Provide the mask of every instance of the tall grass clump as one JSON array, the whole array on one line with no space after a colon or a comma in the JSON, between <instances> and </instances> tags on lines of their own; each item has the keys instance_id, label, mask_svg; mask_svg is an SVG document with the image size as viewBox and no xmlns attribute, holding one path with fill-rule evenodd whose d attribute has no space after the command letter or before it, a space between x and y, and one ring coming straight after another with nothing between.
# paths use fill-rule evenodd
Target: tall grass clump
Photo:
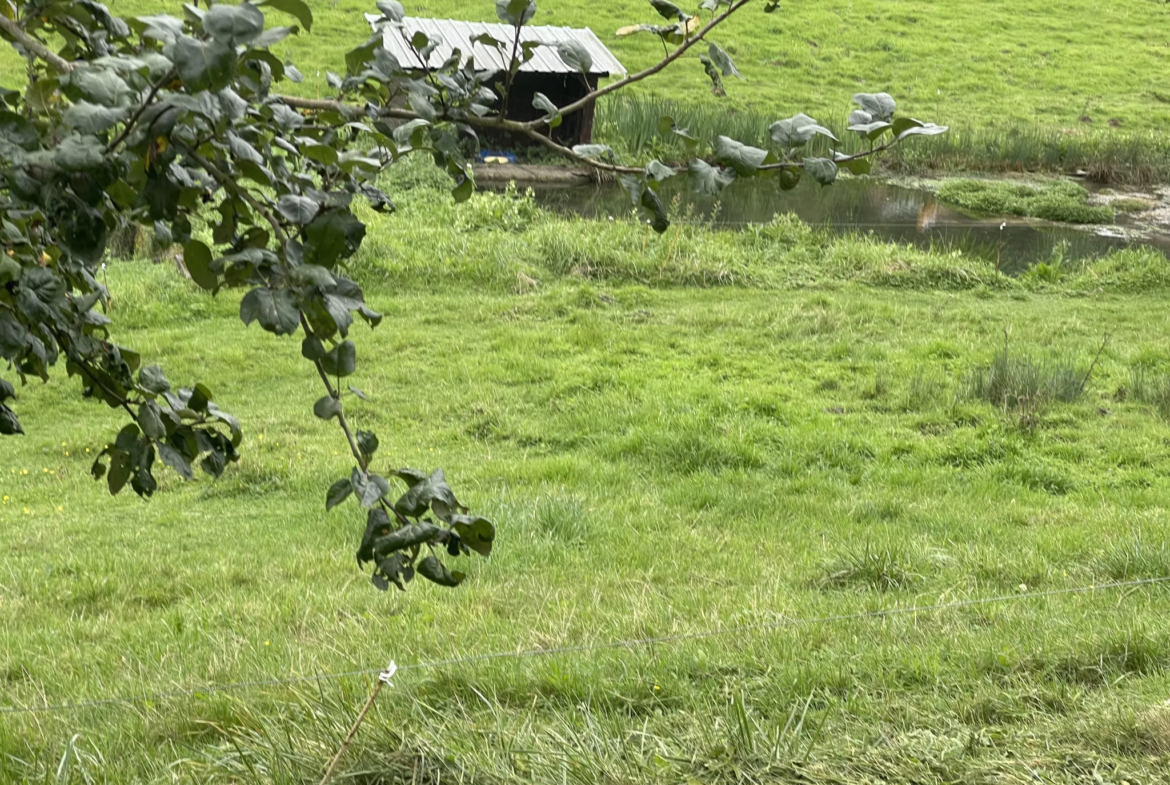
<instances>
[{"instance_id":1,"label":"tall grass clump","mask_svg":"<svg viewBox=\"0 0 1170 785\"><path fill-rule=\"evenodd\" d=\"M980 214L1032 217L1058 222L1088 224L1106 224L1114 221L1113 209L1103 206L1088 205L1088 192L1079 184L1068 182L1055 182L1036 186L1025 184L996 181L961 179L944 182L937 192L941 200Z\"/></svg>"},{"instance_id":2,"label":"tall grass clump","mask_svg":"<svg viewBox=\"0 0 1170 785\"><path fill-rule=\"evenodd\" d=\"M1138 402L1153 407L1162 417L1170 417L1170 375L1159 373L1144 365L1139 365L1131 369L1131 381L1129 392L1132 399Z\"/></svg>"},{"instance_id":3,"label":"tall grass clump","mask_svg":"<svg viewBox=\"0 0 1170 785\"><path fill-rule=\"evenodd\" d=\"M863 549L846 552L835 562L824 567L824 573L817 583L821 589L858 587L881 591L893 591L907 588L918 576L910 567L908 558L901 548L894 546L876 549L868 545Z\"/></svg>"},{"instance_id":4,"label":"tall grass clump","mask_svg":"<svg viewBox=\"0 0 1170 785\"><path fill-rule=\"evenodd\" d=\"M964 384L966 397L973 400L981 400L1006 409L1023 409L1046 405L1051 402L1073 403L1082 396L1090 371L1079 370L1074 363L1065 357L1059 356L1046 360L1039 360L1024 354L1013 354L1006 342L988 365L974 368L968 374Z\"/></svg>"}]
</instances>

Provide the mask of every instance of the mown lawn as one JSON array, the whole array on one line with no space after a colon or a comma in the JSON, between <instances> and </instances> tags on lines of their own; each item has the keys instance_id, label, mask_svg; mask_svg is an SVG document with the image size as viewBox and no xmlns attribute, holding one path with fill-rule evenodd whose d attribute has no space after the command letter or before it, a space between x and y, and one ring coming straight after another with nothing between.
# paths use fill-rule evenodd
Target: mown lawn
<instances>
[{"instance_id":1,"label":"mown lawn","mask_svg":"<svg viewBox=\"0 0 1170 785\"><path fill-rule=\"evenodd\" d=\"M1121 129L1162 129L1170 120L1170 91L1163 87L1170 7L1150 0L1119 0L1109 3L1069 0L1056 6L1043 0L942 3L929 0L794 0L772 15L765 15L759 6L745 9L715 38L732 53L745 79L728 81L728 106L772 112L777 120L803 110L819 119L844 118L853 93L887 91L896 97L911 116L964 128L1004 127L1018 121L1056 128L1111 131L1110 120L1118 120ZM313 33L293 39L283 49L308 77L302 91L328 93L324 70L344 71L344 52L364 41L368 29L361 14L375 11L374 3L357 0L310 1L317 19ZM646 1L582 3L571 0L541 0L535 23L591 27L631 71L658 61L663 51L656 38L641 36L617 39L616 29L634 23L662 21ZM682 63L644 85L649 93L687 103L714 103L702 67L694 60ZM409 14L496 22L491 0L414 0L405 4ZM119 15L181 13L180 0L108 0L109 8ZM6 46L0 76L9 87L23 81L19 62Z\"/></svg>"},{"instance_id":2,"label":"mown lawn","mask_svg":"<svg viewBox=\"0 0 1170 785\"><path fill-rule=\"evenodd\" d=\"M498 522L493 558L469 563L470 581L454 592L415 582L405 594L376 592L352 559L364 520L355 505L324 513L325 487L350 470L339 431L311 416L319 390L295 343L241 327L236 292L208 298L166 264L115 262L109 272L119 340L163 364L172 380L204 380L245 425L244 459L218 482L165 477L154 500L110 496L88 476L91 458L122 421L63 377L24 388L16 405L29 435L1 445L0 648L3 706L29 707L224 683L377 668L532 648L587 644L1170 575L1166 545L1170 433L1160 395L1170 370L1166 259L1126 253L1056 283L1002 280L981 261L823 236L787 221L737 235L681 226L660 239L629 222L597 223L548 217L524 201L482 195L458 210L442 194L398 184L399 215L379 220L354 269L386 323L357 335L361 386L373 402L349 404L356 423L382 437L378 467L444 467L461 497ZM1162 782L1170 759L1168 590L1155 585L862 621L854 620L667 644L404 671L373 713L342 767L354 782L1020 782ZM315 782L369 689L368 677L44 713L0 715L0 780L18 782ZM1006 332L1011 354L1086 371L1105 333L1110 341L1079 400L1029 409L971 398L971 373L993 361Z\"/></svg>"}]
</instances>

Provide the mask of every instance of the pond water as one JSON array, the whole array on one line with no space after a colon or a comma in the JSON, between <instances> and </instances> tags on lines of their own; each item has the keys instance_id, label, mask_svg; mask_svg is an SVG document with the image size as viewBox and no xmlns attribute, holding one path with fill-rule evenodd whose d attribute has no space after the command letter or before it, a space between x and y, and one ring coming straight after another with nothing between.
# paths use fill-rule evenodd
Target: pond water
<instances>
[{"instance_id":1,"label":"pond water","mask_svg":"<svg viewBox=\"0 0 1170 785\"><path fill-rule=\"evenodd\" d=\"M664 183L660 193L666 203L677 200L671 215L687 215L723 228L770 222L777 213L792 213L812 225L844 233L869 233L886 240L910 244L923 248L959 249L998 263L1006 273L1021 272L1034 264L1060 258L1067 263L1099 257L1115 249L1142 244L1170 253L1170 236L1137 231L1131 226L1076 227L1019 218L974 218L939 202L931 191L863 179L843 179L826 189L807 181L791 192L782 192L772 180L750 180L733 184L718 197L703 196L688 189L683 177ZM533 187L538 203L552 210L590 217L626 217L633 209L625 191L618 185L596 186Z\"/></svg>"}]
</instances>

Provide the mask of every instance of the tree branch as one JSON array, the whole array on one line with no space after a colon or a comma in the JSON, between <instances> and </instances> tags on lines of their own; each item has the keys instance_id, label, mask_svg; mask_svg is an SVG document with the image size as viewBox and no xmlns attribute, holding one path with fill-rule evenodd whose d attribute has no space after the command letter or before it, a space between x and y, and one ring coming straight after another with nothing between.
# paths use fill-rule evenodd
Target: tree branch
<instances>
[{"instance_id":1,"label":"tree branch","mask_svg":"<svg viewBox=\"0 0 1170 785\"><path fill-rule=\"evenodd\" d=\"M42 43L29 35L14 21L0 14L0 32L32 54L48 63L60 71L67 72L73 70L74 66L49 49Z\"/></svg>"},{"instance_id":2,"label":"tree branch","mask_svg":"<svg viewBox=\"0 0 1170 785\"><path fill-rule=\"evenodd\" d=\"M156 84L152 86L145 100L128 120L121 134L106 146L106 154L114 150L129 136L143 112L147 109L163 86L176 77L177 73L173 68Z\"/></svg>"},{"instance_id":3,"label":"tree branch","mask_svg":"<svg viewBox=\"0 0 1170 785\"><path fill-rule=\"evenodd\" d=\"M214 178L225 190L242 199L254 210L262 216L272 227L276 237L282 247L287 244L288 238L281 224L264 205L260 204L246 189L242 188L233 180L225 175L211 162L188 147L184 153L198 164Z\"/></svg>"}]
</instances>

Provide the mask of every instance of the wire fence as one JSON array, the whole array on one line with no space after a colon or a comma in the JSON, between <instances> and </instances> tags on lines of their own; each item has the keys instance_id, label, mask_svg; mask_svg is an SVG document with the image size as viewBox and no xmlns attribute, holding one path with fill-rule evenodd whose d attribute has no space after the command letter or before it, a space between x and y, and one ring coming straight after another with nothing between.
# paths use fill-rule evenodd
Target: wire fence
<instances>
[{"instance_id":1,"label":"wire fence","mask_svg":"<svg viewBox=\"0 0 1170 785\"><path fill-rule=\"evenodd\" d=\"M611 650L630 649L738 634L763 632L808 626L877 619L1044 598L1155 585L1170 582L1170 576L1166 576L1048 590L1028 592L825 616L722 627L686 633L551 647L486 653L400 665L397 672L421 671L495 660L514 660ZM211 684L195 688L175 689L140 695L112 697L38 706L0 706L0 715L64 712L104 706L146 704L179 697L199 697L221 692L329 681L381 674L385 668L375 668L311 675Z\"/></svg>"}]
</instances>

